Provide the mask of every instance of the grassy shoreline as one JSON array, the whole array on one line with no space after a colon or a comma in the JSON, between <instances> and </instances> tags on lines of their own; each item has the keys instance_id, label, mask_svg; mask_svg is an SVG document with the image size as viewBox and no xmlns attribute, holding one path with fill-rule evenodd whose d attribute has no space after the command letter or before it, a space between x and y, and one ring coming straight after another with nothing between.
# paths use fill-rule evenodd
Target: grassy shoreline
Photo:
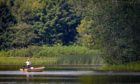
<instances>
[{"instance_id":1,"label":"grassy shoreline","mask_svg":"<svg viewBox=\"0 0 140 84\"><path fill-rule=\"evenodd\" d=\"M95 64L99 64L103 62L100 55L102 55L101 54L100 50L93 50L85 47L77 46L63 46L59 45L51 46L44 45L42 46L31 46L27 48L15 49L7 50L3 51L5 50L0 51L0 65L6 64L7 65L22 65L27 59L29 57L31 58L32 64L37 65L35 64L39 65L54 64L58 64L79 65L86 65Z\"/></svg>"},{"instance_id":2,"label":"grassy shoreline","mask_svg":"<svg viewBox=\"0 0 140 84\"><path fill-rule=\"evenodd\" d=\"M23 63L26 61L27 57L0 57L0 66L0 70L17 70L22 67ZM114 65L104 65L98 68L97 69L97 70L102 71L115 71L119 72L117 71L126 72L140 72L140 62L134 62L126 64ZM51 58L47 57L41 58L33 57L32 59L31 57L32 64L35 65L92 65L92 64L77 63L79 62L76 63L78 64L74 63L76 64L68 63L60 63L58 60L58 58ZM5 66L1 66L2 65L7 65Z\"/></svg>"},{"instance_id":3,"label":"grassy shoreline","mask_svg":"<svg viewBox=\"0 0 140 84\"><path fill-rule=\"evenodd\" d=\"M43 66L48 65L91 65L89 64L88 64L88 60L84 62L76 62L79 60L75 59L74 58L73 63L70 59L68 62L68 60L64 61L66 60L63 60L68 58L62 58L64 57L59 58L55 57L56 58L52 57L54 58L50 57L43 57L41 58L34 57L30 58L31 61L33 66L39 65ZM26 62L27 58L28 57L0 57L0 70L17 70L22 67L25 62ZM63 62L60 62L61 61Z\"/></svg>"},{"instance_id":4,"label":"grassy shoreline","mask_svg":"<svg viewBox=\"0 0 140 84\"><path fill-rule=\"evenodd\" d=\"M89 49L85 47L77 46L63 46L59 45L53 46L49 46L43 45L45 46L31 46L27 48L15 49L3 51L0 51L0 65L19 65L21 66L26 61L28 57L31 57L31 61L33 65L47 65L51 64L65 65L88 65L99 64L103 64L103 60L101 58L101 54L102 54L100 50L95 50ZM97 70L104 71L140 71L140 62L134 62L132 63L116 65L106 65L102 66ZM0 70L16 69L13 67L20 67L18 66L10 67L0 66Z\"/></svg>"},{"instance_id":5,"label":"grassy shoreline","mask_svg":"<svg viewBox=\"0 0 140 84\"><path fill-rule=\"evenodd\" d=\"M138 62L133 62L125 64L113 65L105 65L99 68L98 70L103 71L115 71L128 72L140 72L140 61Z\"/></svg>"}]
</instances>

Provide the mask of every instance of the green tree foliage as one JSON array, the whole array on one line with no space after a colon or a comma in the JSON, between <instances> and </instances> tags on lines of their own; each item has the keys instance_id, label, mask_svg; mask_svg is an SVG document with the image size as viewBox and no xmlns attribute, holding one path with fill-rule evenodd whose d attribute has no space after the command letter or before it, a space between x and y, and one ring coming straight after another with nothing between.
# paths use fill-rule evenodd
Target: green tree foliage
<instances>
[{"instance_id":1,"label":"green tree foliage","mask_svg":"<svg viewBox=\"0 0 140 84\"><path fill-rule=\"evenodd\" d=\"M72 42L76 42L76 35L78 41L81 45L86 46L92 48L97 48L102 49L104 53L103 57L106 62L112 64L126 63L133 61L140 61L140 30L139 26L140 20L140 1L138 0L0 0L0 48L2 49L5 47L25 47L29 45L36 44L51 44L60 43L66 45Z\"/></svg>"},{"instance_id":2,"label":"green tree foliage","mask_svg":"<svg viewBox=\"0 0 140 84\"><path fill-rule=\"evenodd\" d=\"M53 44L58 43L64 44L68 44L74 41L75 40L76 32L77 34L76 29L76 28L79 22L80 18L75 14L73 10L68 3L64 0L54 0L56 1L51 0L50 1L46 1L46 5L43 9L38 12L37 11L37 16L35 16L39 18L39 21L35 21L34 26L34 27L38 33L40 37L40 41L43 43Z\"/></svg>"},{"instance_id":3,"label":"green tree foliage","mask_svg":"<svg viewBox=\"0 0 140 84\"><path fill-rule=\"evenodd\" d=\"M13 0L13 6L11 8L13 15L15 15L17 20L18 20L18 22L24 21L22 22L30 23L31 21L37 19L33 16L35 16L35 13L34 12L44 7L45 3L44 4L44 0Z\"/></svg>"},{"instance_id":4,"label":"green tree foliage","mask_svg":"<svg viewBox=\"0 0 140 84\"><path fill-rule=\"evenodd\" d=\"M1 1L0 2L0 49L3 49L12 46L10 44L11 38L10 40L11 35L9 33L11 32L10 27L11 26L14 24L15 24L16 21L14 17L11 13L10 9L6 2L3 0Z\"/></svg>"},{"instance_id":5,"label":"green tree foliage","mask_svg":"<svg viewBox=\"0 0 140 84\"><path fill-rule=\"evenodd\" d=\"M20 23L16 24L16 25L12 27L13 31L13 33L14 33L12 37L13 37L12 44L13 47L27 47L28 45L32 45L36 43L36 41L38 38L36 34L35 35L34 30L31 25L24 23Z\"/></svg>"},{"instance_id":6,"label":"green tree foliage","mask_svg":"<svg viewBox=\"0 0 140 84\"><path fill-rule=\"evenodd\" d=\"M53 44L58 43L65 44L69 44L75 41L75 37L77 33L76 30L76 28L80 20L79 16L75 13L70 4L68 4L66 0L2 0L3 1L0 1L1 10L0 8L1 16L1 23L0 31L2 32L0 38L1 36L1 46L5 46L6 45L12 47L27 47L28 45L37 44ZM15 23L13 20L13 16L15 17L14 20L18 22ZM6 43L6 41L7 39L10 44Z\"/></svg>"},{"instance_id":7,"label":"green tree foliage","mask_svg":"<svg viewBox=\"0 0 140 84\"><path fill-rule=\"evenodd\" d=\"M104 46L104 50L106 54L104 57L106 61L106 62L111 63L116 63L114 64L123 63L134 61L136 61L140 60L140 55L139 51L140 43L140 30L139 25L140 27L139 21L140 23L139 17L140 11L139 13L140 7L139 8L140 2L136 0L137 1L132 0L128 1L119 0L121 1L110 3L108 9L104 10L106 11L106 18L104 15L104 19L102 19L103 22L107 22L103 25L105 33L101 35L106 37L103 38L104 43L102 43Z\"/></svg>"},{"instance_id":8,"label":"green tree foliage","mask_svg":"<svg viewBox=\"0 0 140 84\"><path fill-rule=\"evenodd\" d=\"M8 5L10 12L11 10L11 14L15 16L17 23L12 26L10 26L10 31L12 32L8 32L7 35L11 35L10 36L10 47L27 47L29 45L35 44L38 37L37 36L32 26L33 21L36 19L35 16L34 12L40 9L44 6L43 3L44 5L43 1L37 0L36 1L32 0L8 0L4 2ZM7 38L8 39L9 41L9 38Z\"/></svg>"},{"instance_id":9,"label":"green tree foliage","mask_svg":"<svg viewBox=\"0 0 140 84\"><path fill-rule=\"evenodd\" d=\"M94 39L95 44L93 47L97 46L104 51L104 53L103 57L106 62L112 64L126 63L129 62L136 61L140 60L140 56L139 50L140 52L139 46L140 48L140 41L139 39L140 35L139 34L140 30L139 26L140 19L139 21L140 15L139 9L140 11L140 2L137 0L125 0L127 1L121 0L107 0L109 1L101 0L76 0L78 1L71 0L71 2L76 9L75 9L78 13L82 15L82 17L89 17L93 20L92 27L89 31L92 31L92 35Z\"/></svg>"},{"instance_id":10,"label":"green tree foliage","mask_svg":"<svg viewBox=\"0 0 140 84\"><path fill-rule=\"evenodd\" d=\"M89 47L90 48L94 45L94 41L91 30L92 26L93 20L91 20L86 18L82 20L81 21L81 22L79 26L77 27L78 37L78 41L77 39L78 44L82 45L83 46Z\"/></svg>"}]
</instances>

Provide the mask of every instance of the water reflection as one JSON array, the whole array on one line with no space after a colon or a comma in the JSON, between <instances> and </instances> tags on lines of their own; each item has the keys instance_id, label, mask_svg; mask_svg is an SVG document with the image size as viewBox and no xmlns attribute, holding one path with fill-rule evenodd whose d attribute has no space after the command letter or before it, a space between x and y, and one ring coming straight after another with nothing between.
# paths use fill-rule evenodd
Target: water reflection
<instances>
[{"instance_id":1,"label":"water reflection","mask_svg":"<svg viewBox=\"0 0 140 84\"><path fill-rule=\"evenodd\" d=\"M37 72L29 72L23 73L16 71L0 71L0 84L140 84L140 73L129 73L121 72L123 73L117 72L103 72L87 71L48 71L36 73Z\"/></svg>"},{"instance_id":2,"label":"water reflection","mask_svg":"<svg viewBox=\"0 0 140 84\"><path fill-rule=\"evenodd\" d=\"M26 76L26 81L28 82L30 78L33 78L33 74L29 74L27 71Z\"/></svg>"},{"instance_id":3,"label":"water reflection","mask_svg":"<svg viewBox=\"0 0 140 84\"><path fill-rule=\"evenodd\" d=\"M117 76L113 75L112 76L104 75L99 75L101 76L97 75L99 76L84 76L80 77L81 82L84 84L140 84L140 79L139 81L140 77L140 76L129 76L115 75Z\"/></svg>"}]
</instances>

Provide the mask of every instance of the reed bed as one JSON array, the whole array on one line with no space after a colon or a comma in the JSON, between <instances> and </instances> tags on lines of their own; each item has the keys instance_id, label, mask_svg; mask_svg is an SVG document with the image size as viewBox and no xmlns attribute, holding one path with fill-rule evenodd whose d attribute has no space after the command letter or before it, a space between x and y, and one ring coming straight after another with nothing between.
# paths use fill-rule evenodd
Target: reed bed
<instances>
[{"instance_id":1,"label":"reed bed","mask_svg":"<svg viewBox=\"0 0 140 84\"><path fill-rule=\"evenodd\" d=\"M98 50L93 50L85 47L77 46L63 46L59 45L51 46L43 45L45 46L31 46L27 48L15 49L10 50L0 51L0 64L21 64L25 62L27 58L29 58L30 57L33 64L99 64L103 62L100 55L101 55L101 52Z\"/></svg>"}]
</instances>

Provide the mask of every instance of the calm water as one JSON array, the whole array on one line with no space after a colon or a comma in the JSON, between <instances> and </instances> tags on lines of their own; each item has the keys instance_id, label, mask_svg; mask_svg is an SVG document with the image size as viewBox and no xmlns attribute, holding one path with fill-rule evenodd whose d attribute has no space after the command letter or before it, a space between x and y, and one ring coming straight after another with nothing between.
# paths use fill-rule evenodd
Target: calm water
<instances>
[{"instance_id":1,"label":"calm water","mask_svg":"<svg viewBox=\"0 0 140 84\"><path fill-rule=\"evenodd\" d=\"M124 72L113 72L109 71L107 72L91 71L74 71L58 70L60 71L56 70L58 71L52 71L36 72L25 72L27 73L16 71L0 71L0 84L140 84L140 72L130 72L132 73Z\"/></svg>"}]
</instances>

